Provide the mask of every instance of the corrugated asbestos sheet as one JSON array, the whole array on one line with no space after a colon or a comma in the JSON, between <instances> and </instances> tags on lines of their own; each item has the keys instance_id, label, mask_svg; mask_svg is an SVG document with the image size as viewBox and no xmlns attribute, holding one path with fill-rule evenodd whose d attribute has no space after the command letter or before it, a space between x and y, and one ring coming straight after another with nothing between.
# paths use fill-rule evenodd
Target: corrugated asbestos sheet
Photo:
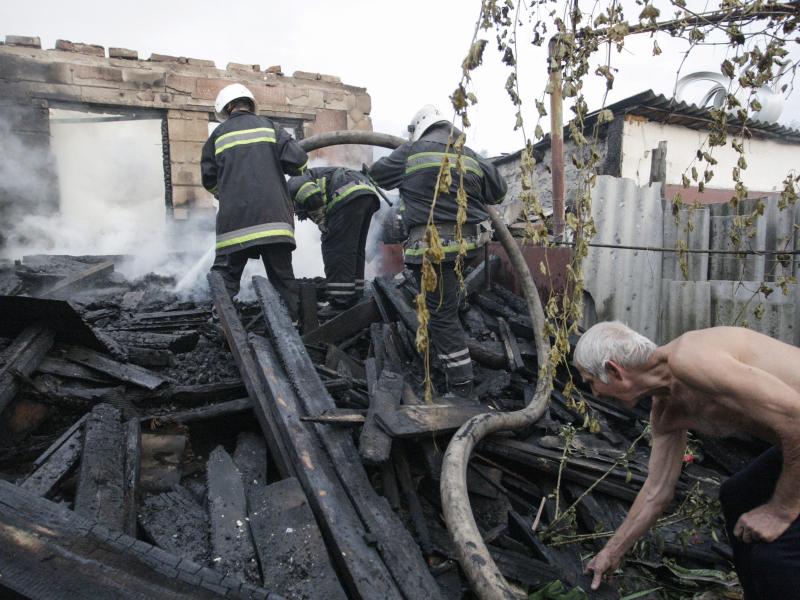
<instances>
[{"instance_id":1,"label":"corrugated asbestos sheet","mask_svg":"<svg viewBox=\"0 0 800 600\"><path fill-rule=\"evenodd\" d=\"M659 252L618 249L591 248L584 264L585 287L594 300L598 320L620 320L653 340L658 336L658 320L653 317L659 314L662 271L662 258ZM660 185L639 188L633 180L599 175L592 196L592 211L597 232L593 243L661 247L663 240L663 214L660 197Z\"/></svg>"},{"instance_id":2,"label":"corrugated asbestos sheet","mask_svg":"<svg viewBox=\"0 0 800 600\"><path fill-rule=\"evenodd\" d=\"M777 285L769 295L759 291L763 282L771 283L781 276L800 275L800 257L752 256L688 254L688 281L684 279L676 253L617 249L592 248L584 264L586 288L593 298L598 320L620 320L662 344L689 330L720 325L746 326L786 342L800 346L800 286L788 283L786 295ZM735 211L727 203L680 212L677 223L670 210L663 211L659 187L639 187L631 180L601 176L593 192L593 213L597 230L593 243L673 248L683 239L689 249L787 251L800 248L800 205L780 211L777 196L764 199L766 209L750 231L736 231L742 240L738 249L731 242L735 216L751 213L756 201L743 202Z\"/></svg>"}]
</instances>

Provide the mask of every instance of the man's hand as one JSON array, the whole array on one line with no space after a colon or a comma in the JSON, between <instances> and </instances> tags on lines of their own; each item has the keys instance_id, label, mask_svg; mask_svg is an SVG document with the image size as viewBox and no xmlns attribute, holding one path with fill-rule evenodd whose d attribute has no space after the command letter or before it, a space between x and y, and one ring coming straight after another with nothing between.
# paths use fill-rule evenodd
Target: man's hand
<instances>
[{"instance_id":1,"label":"man's hand","mask_svg":"<svg viewBox=\"0 0 800 600\"><path fill-rule=\"evenodd\" d=\"M740 516L734 528L733 532L736 537L745 543L766 542L772 542L785 532L788 527L794 522L794 517L786 511L769 504L764 504Z\"/></svg>"},{"instance_id":2,"label":"man's hand","mask_svg":"<svg viewBox=\"0 0 800 600\"><path fill-rule=\"evenodd\" d=\"M584 572L587 574L593 573L591 589L597 591L602 581L610 582L621 561L621 557L617 555L606 547L597 554L587 565Z\"/></svg>"}]
</instances>

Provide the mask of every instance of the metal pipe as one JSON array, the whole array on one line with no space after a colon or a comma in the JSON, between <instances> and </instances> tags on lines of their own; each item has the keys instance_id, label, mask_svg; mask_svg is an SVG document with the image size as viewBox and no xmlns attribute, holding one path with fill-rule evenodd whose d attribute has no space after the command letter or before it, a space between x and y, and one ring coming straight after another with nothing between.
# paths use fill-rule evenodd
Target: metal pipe
<instances>
[{"instance_id":1,"label":"metal pipe","mask_svg":"<svg viewBox=\"0 0 800 600\"><path fill-rule=\"evenodd\" d=\"M549 85L550 89L551 145L551 164L553 215L554 222L553 227L554 239L561 240L564 234L565 220L565 177L564 154L563 125L563 107L561 71L558 67L556 54L559 44L558 36L554 36L549 40L548 66L550 74Z\"/></svg>"},{"instance_id":2,"label":"metal pipe","mask_svg":"<svg viewBox=\"0 0 800 600\"><path fill-rule=\"evenodd\" d=\"M444 457L440 488L445 519L454 542L460 563L475 592L481 599L504 600L517 599L491 557L473 517L468 497L466 481L467 467L472 450L480 440L491 433L524 428L538 420L546 409L552 387L552 379L542 366L550 354L549 340L545 334L545 316L537 289L520 249L498 212L491 206L485 206L497 235L521 284L533 326L540 374L533 398L526 408L510 413L486 413L472 418L461 427L450 442ZM307 151L330 145L350 143L395 147L405 142L400 138L372 132L335 132L312 137L302 141L308 143ZM341 141L356 139L345 134L357 134L361 142Z\"/></svg>"}]
</instances>

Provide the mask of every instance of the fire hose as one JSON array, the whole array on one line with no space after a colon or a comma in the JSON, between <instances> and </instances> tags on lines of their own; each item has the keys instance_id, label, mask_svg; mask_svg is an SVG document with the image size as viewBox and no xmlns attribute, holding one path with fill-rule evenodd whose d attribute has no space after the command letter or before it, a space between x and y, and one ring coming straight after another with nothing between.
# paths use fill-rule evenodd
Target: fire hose
<instances>
[{"instance_id":1,"label":"fire hose","mask_svg":"<svg viewBox=\"0 0 800 600\"><path fill-rule=\"evenodd\" d=\"M536 422L546 410L553 379L544 373L543 362L547 361L550 351L549 339L545 335L545 316L537 289L527 265L517 244L497 211L487 204L486 209L501 244L506 252L523 291L533 326L539 371L535 392L531 401L525 408L510 413L490 412L471 418L454 435L444 455L440 487L444 516L463 570L477 596L484 600L514 600L518 598L495 564L482 538L474 518L469 501L466 480L468 462L473 449L484 437L499 431L512 431L524 428ZM385 134L363 131L337 131L310 137L299 142L305 151L309 151L337 144L358 144L380 146L393 149L406 142L401 138Z\"/></svg>"}]
</instances>

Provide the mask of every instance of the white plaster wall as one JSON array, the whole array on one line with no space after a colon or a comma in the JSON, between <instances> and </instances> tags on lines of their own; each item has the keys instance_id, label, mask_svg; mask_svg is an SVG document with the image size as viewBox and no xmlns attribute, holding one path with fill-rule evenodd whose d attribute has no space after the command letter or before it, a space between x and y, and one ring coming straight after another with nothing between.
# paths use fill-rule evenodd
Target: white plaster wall
<instances>
[{"instance_id":1,"label":"white plaster wall","mask_svg":"<svg viewBox=\"0 0 800 600\"><path fill-rule=\"evenodd\" d=\"M680 126L644 121L626 120L623 130L622 159L621 177L633 179L640 185L646 185L649 181L652 149L658 146L659 141L667 141L666 184L681 184L681 177L685 172L688 177L697 151L707 139L708 131L697 131ZM788 173L800 167L800 145L768 140L754 140L745 140L745 158L749 166L742 174L742 179L749 190L769 192L782 190L781 183ZM734 185L731 172L739 157L738 153L731 147L730 140L726 146L714 148L712 155L719 163L712 167L714 178L705 185L709 188L732 189ZM700 160L696 165L701 178L705 162Z\"/></svg>"}]
</instances>

